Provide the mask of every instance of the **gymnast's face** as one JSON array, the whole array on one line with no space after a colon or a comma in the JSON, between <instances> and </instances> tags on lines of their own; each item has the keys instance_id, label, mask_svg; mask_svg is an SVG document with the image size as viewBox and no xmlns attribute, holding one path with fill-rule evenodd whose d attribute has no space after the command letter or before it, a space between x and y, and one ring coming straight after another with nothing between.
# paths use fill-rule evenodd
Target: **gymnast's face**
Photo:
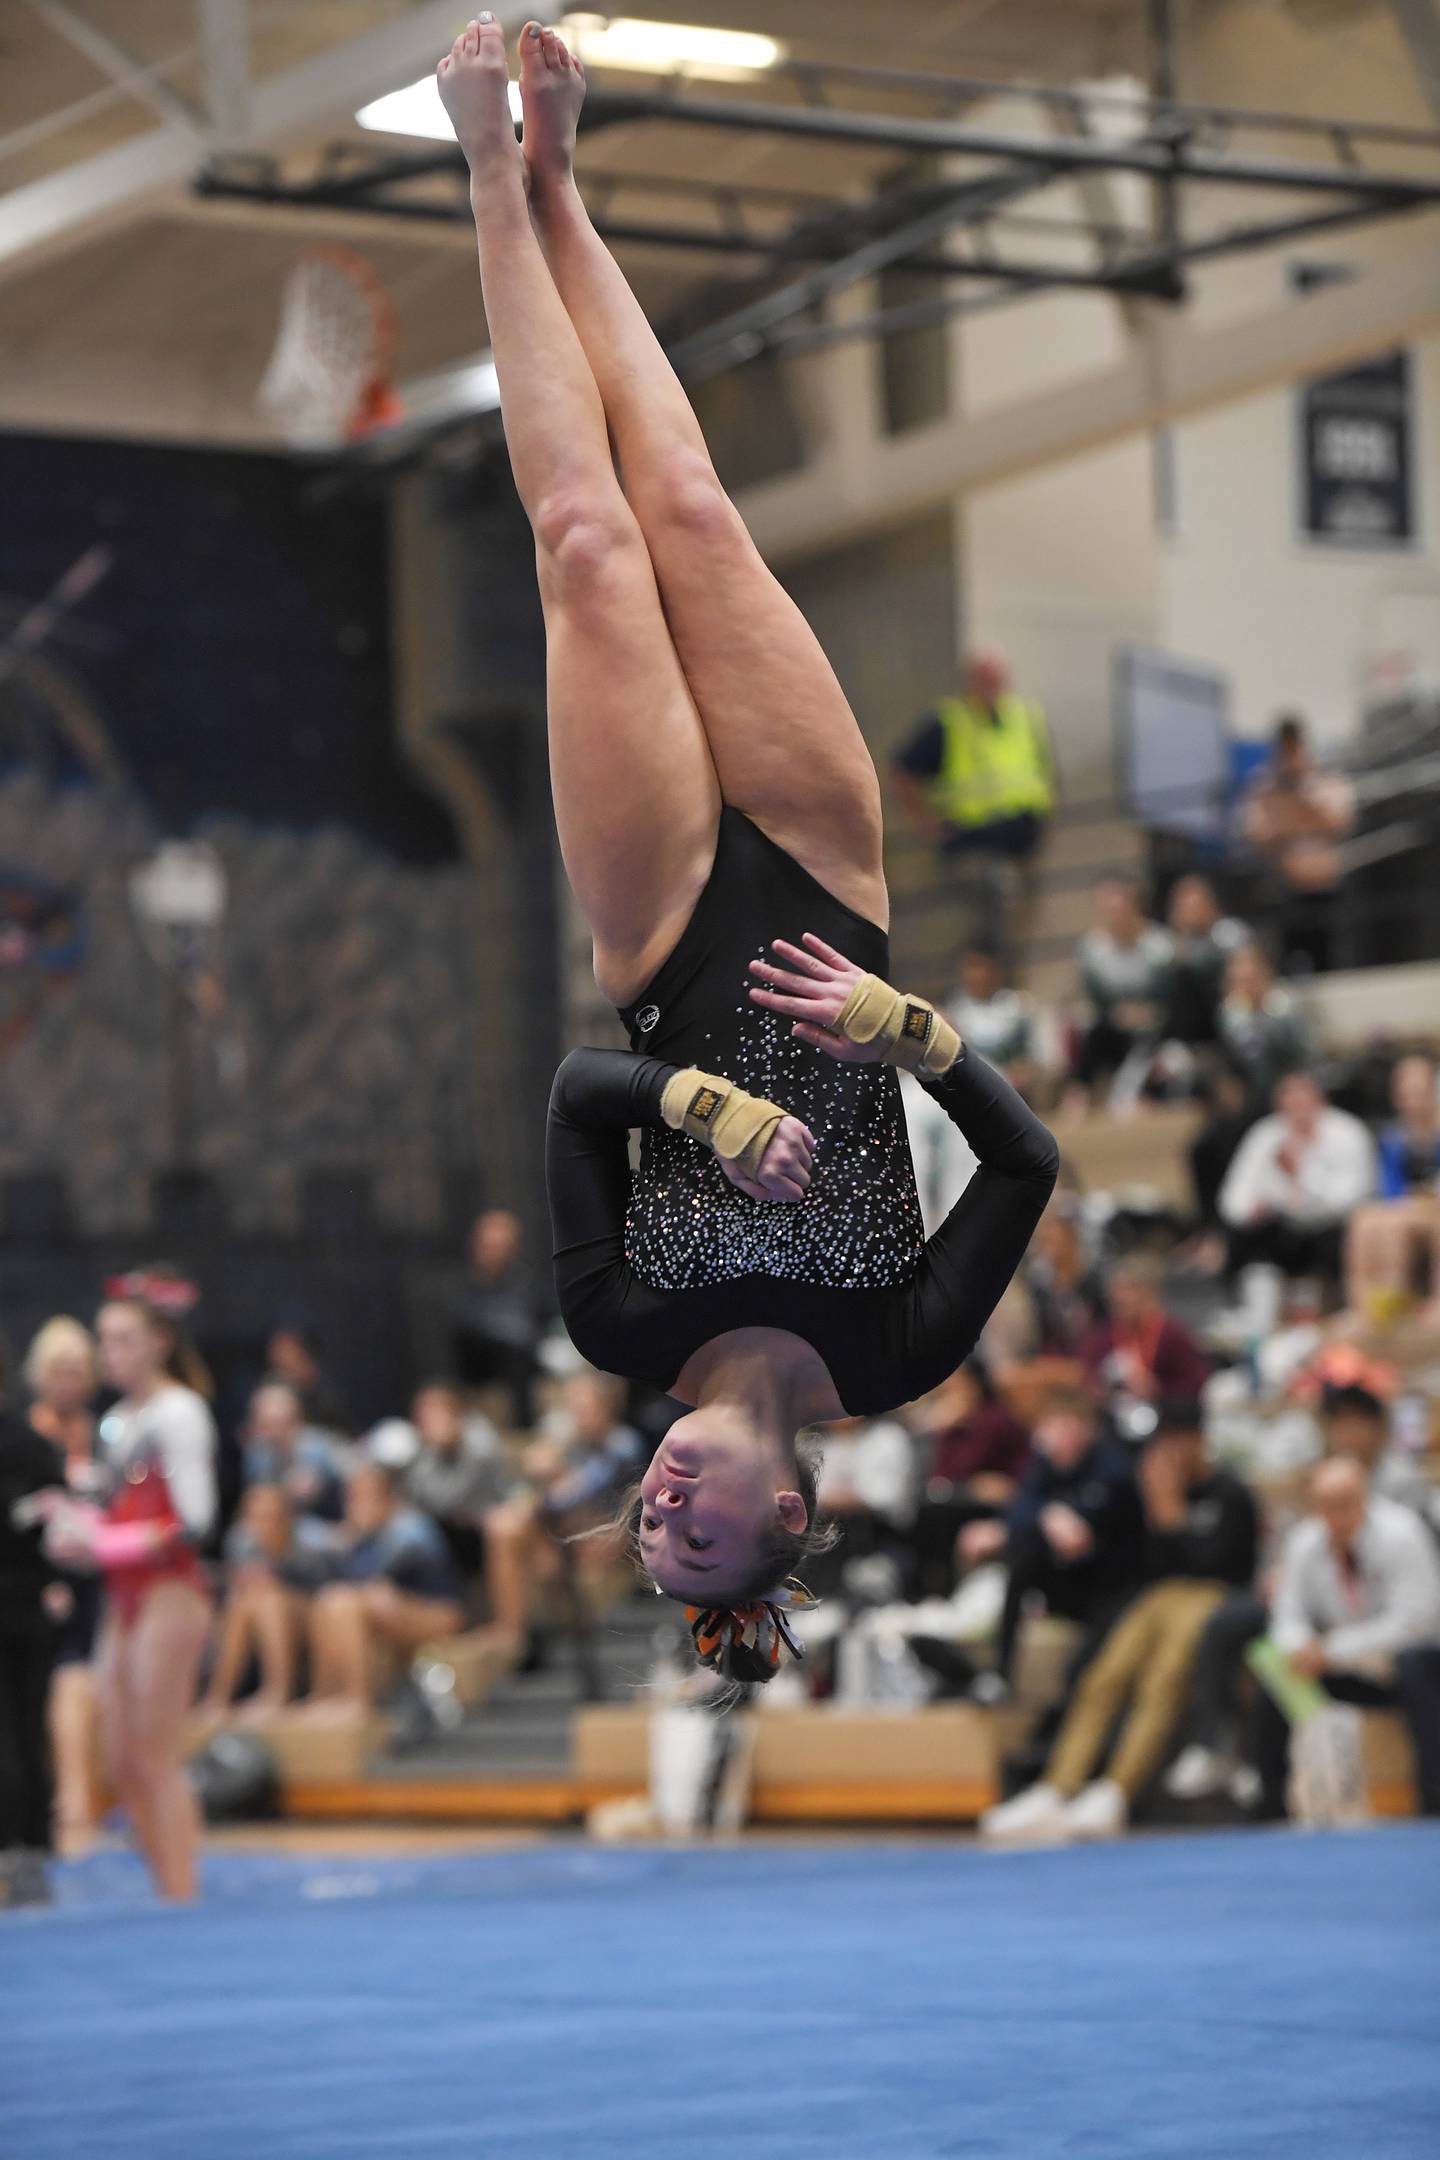
<instances>
[{"instance_id":1,"label":"gymnast's face","mask_svg":"<svg viewBox=\"0 0 1440 2160\"><path fill-rule=\"evenodd\" d=\"M759 1540L778 1527L801 1532L807 1524L806 1502L798 1491L778 1489L784 1477L771 1450L740 1415L713 1406L687 1414L673 1424L655 1453L641 1486L640 1549L647 1572L666 1595L695 1604L725 1603L750 1572Z\"/></svg>"}]
</instances>

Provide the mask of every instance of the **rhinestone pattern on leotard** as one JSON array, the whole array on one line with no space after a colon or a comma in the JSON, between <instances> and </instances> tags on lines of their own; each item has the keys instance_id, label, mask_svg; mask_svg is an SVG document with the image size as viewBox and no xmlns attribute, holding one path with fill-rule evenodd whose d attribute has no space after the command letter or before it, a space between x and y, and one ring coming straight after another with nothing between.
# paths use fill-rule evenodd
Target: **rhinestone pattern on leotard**
<instances>
[{"instance_id":1,"label":"rhinestone pattern on leotard","mask_svg":"<svg viewBox=\"0 0 1440 2160\"><path fill-rule=\"evenodd\" d=\"M640 1281L657 1290L681 1291L752 1275L841 1289L878 1289L909 1281L923 1251L923 1228L897 1076L889 1067L845 1065L794 1040L789 1022L750 1002L747 981L740 983L733 1032L722 1046L707 1032L693 1060L780 1104L807 1123L817 1141L811 1188L800 1206L758 1202L731 1185L712 1155L682 1132L645 1130L626 1225L626 1253Z\"/></svg>"}]
</instances>

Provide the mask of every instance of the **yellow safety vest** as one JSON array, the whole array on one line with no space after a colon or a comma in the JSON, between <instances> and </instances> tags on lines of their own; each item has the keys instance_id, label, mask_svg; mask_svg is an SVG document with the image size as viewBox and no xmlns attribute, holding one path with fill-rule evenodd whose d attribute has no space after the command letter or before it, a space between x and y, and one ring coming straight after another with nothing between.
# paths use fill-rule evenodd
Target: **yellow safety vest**
<instances>
[{"instance_id":1,"label":"yellow safety vest","mask_svg":"<svg viewBox=\"0 0 1440 2160\"><path fill-rule=\"evenodd\" d=\"M994 716L982 706L959 698L941 699L934 708L944 729L945 742L940 771L927 790L935 812L954 825L973 826L1028 812L1046 816L1055 806L1046 723L1042 708L1008 692L997 700Z\"/></svg>"}]
</instances>

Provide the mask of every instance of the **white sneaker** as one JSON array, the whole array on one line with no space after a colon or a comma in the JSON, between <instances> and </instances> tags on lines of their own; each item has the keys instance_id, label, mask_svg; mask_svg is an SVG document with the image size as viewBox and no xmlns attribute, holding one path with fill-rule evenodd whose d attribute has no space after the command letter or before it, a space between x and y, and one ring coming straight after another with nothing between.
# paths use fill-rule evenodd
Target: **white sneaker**
<instances>
[{"instance_id":1,"label":"white sneaker","mask_svg":"<svg viewBox=\"0 0 1440 2160\"><path fill-rule=\"evenodd\" d=\"M1259 1772L1252 1765L1242 1763L1233 1770L1227 1782L1227 1789L1230 1798L1235 1805L1248 1811L1256 1809L1262 1797L1263 1788Z\"/></svg>"},{"instance_id":2,"label":"white sneaker","mask_svg":"<svg viewBox=\"0 0 1440 2160\"><path fill-rule=\"evenodd\" d=\"M1040 1844L1063 1841L1066 1834L1066 1808L1062 1797L1054 1786L1041 1782L1030 1787L1009 1801L988 1810L979 1820L979 1833L986 1841L997 1844Z\"/></svg>"},{"instance_id":3,"label":"white sneaker","mask_svg":"<svg viewBox=\"0 0 1440 2160\"><path fill-rule=\"evenodd\" d=\"M1164 1790L1172 1799L1189 1802L1214 1797L1226 1789L1236 1767L1234 1760L1196 1742L1186 1746L1165 1777Z\"/></svg>"},{"instance_id":4,"label":"white sneaker","mask_svg":"<svg viewBox=\"0 0 1440 2160\"><path fill-rule=\"evenodd\" d=\"M1065 1809L1065 1829L1070 1837L1083 1840L1099 1840L1120 1836L1128 1826L1128 1802L1123 1789L1112 1780L1100 1780L1088 1785Z\"/></svg>"}]
</instances>

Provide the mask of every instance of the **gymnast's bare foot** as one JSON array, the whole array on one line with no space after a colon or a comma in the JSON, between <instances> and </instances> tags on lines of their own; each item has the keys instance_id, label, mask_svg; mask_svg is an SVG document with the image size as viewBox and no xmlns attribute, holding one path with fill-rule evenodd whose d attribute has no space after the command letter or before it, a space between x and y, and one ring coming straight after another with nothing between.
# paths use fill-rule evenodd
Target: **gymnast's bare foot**
<instances>
[{"instance_id":1,"label":"gymnast's bare foot","mask_svg":"<svg viewBox=\"0 0 1440 2160\"><path fill-rule=\"evenodd\" d=\"M523 152L537 191L547 185L567 182L572 178L578 119L587 89L583 68L558 33L531 22L522 33L520 41L520 78L524 112Z\"/></svg>"},{"instance_id":2,"label":"gymnast's bare foot","mask_svg":"<svg viewBox=\"0 0 1440 2160\"><path fill-rule=\"evenodd\" d=\"M509 103L509 79L504 32L488 11L469 23L437 70L439 92L471 171L473 181L489 183L511 170L524 174Z\"/></svg>"}]
</instances>

